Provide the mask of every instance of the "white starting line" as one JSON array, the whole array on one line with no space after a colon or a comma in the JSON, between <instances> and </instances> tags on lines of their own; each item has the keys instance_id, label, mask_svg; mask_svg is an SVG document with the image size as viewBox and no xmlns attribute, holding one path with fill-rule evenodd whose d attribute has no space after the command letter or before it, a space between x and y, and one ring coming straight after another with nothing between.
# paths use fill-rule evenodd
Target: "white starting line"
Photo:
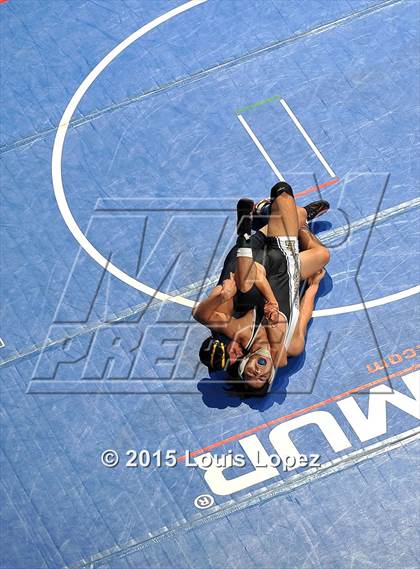
<instances>
[{"instance_id":1,"label":"white starting line","mask_svg":"<svg viewBox=\"0 0 420 569\"><path fill-rule=\"evenodd\" d=\"M336 178L336 175L323 156L308 134L287 103L284 99L281 99L280 102L285 110L305 139L308 144L324 167L332 178Z\"/></svg>"},{"instance_id":2,"label":"white starting line","mask_svg":"<svg viewBox=\"0 0 420 569\"><path fill-rule=\"evenodd\" d=\"M247 122L242 115L237 115L239 120L262 155L280 181L285 181L285 179L277 168L272 160L255 134Z\"/></svg>"},{"instance_id":3,"label":"white starting line","mask_svg":"<svg viewBox=\"0 0 420 569\"><path fill-rule=\"evenodd\" d=\"M337 178L335 173L313 141L285 100L281 98L280 102L281 104L312 150L324 167L329 175L333 178ZM242 115L238 113L237 117L256 146L272 170L280 181L286 181L258 138Z\"/></svg>"}]
</instances>

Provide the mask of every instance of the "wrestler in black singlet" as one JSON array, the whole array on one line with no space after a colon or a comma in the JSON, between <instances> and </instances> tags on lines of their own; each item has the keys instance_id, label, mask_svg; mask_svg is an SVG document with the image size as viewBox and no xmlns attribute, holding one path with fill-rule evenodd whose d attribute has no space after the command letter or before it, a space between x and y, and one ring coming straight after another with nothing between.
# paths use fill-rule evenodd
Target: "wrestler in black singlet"
<instances>
[{"instance_id":1,"label":"wrestler in black singlet","mask_svg":"<svg viewBox=\"0 0 420 569\"><path fill-rule=\"evenodd\" d=\"M279 310L285 317L288 323L288 328L285 339L285 345L288 346L294 331L299 314L299 296L300 270L298 242L296 237L266 237L260 230L251 236L251 243L254 261L259 262L265 268L268 281L279 306ZM265 300L255 285L246 293L238 292L234 299L234 317L239 318L255 307L254 330L256 332L263 318ZM230 272L235 272L236 264L236 246L231 249L227 256L224 265L218 284L229 278ZM216 335L217 339L230 340L224 335Z\"/></svg>"},{"instance_id":2,"label":"wrestler in black singlet","mask_svg":"<svg viewBox=\"0 0 420 569\"><path fill-rule=\"evenodd\" d=\"M250 338L254 339L257 331L261 323L264 316L264 309L265 299L254 283L250 290L244 293L239 290L233 300L233 317L238 318L242 317L248 312L255 309L253 332ZM235 245L229 252L225 259L222 271L219 279L218 284L222 284L224 280L229 278L230 273L235 273L236 269L237 253L237 246ZM265 237L260 231L251 236L251 244L253 251L253 257L255 261L263 263ZM228 343L232 340L221 333L216 332L212 332L212 337Z\"/></svg>"}]
</instances>

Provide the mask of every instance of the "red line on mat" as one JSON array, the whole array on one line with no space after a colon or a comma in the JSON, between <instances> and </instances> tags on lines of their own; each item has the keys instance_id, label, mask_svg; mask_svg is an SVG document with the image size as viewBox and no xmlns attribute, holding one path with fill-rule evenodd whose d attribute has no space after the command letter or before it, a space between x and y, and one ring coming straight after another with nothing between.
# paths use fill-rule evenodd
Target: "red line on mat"
<instances>
[{"instance_id":1,"label":"red line on mat","mask_svg":"<svg viewBox=\"0 0 420 569\"><path fill-rule=\"evenodd\" d=\"M331 180L330 180L319 185L316 185L295 194L295 198L299 197L315 192L320 189L330 186L339 182L340 180L339 178L335 178Z\"/></svg>"},{"instance_id":2,"label":"red line on mat","mask_svg":"<svg viewBox=\"0 0 420 569\"><path fill-rule=\"evenodd\" d=\"M204 447L198 450L189 453L190 457L196 456L210 450L262 430L269 427L306 413L306 412L314 410L333 402L340 400L354 393L370 388L386 381L389 379L400 376L420 368L420 364L413 364L412 366L368 383L356 387L304 408L295 411L287 415L274 419L245 431ZM181 462L186 459L186 455L177 458L177 462Z\"/></svg>"}]
</instances>

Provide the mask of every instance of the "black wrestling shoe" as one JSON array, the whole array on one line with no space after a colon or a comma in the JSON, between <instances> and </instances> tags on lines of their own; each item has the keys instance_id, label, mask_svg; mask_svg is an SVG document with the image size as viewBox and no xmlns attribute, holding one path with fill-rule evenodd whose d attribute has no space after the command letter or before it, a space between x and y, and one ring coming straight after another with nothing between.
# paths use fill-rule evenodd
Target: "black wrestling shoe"
<instances>
[{"instance_id":1,"label":"black wrestling shoe","mask_svg":"<svg viewBox=\"0 0 420 569\"><path fill-rule=\"evenodd\" d=\"M330 203L324 200L320 200L316 201L310 203L304 207L307 213L307 222L311 222L311 221L327 212L330 207Z\"/></svg>"},{"instance_id":2,"label":"black wrestling shoe","mask_svg":"<svg viewBox=\"0 0 420 569\"><path fill-rule=\"evenodd\" d=\"M248 198L243 198L238 201L237 206L237 235L245 237L245 239L249 240L251 236L252 224L252 214L254 207L254 201Z\"/></svg>"},{"instance_id":3,"label":"black wrestling shoe","mask_svg":"<svg viewBox=\"0 0 420 569\"><path fill-rule=\"evenodd\" d=\"M272 201L284 193L286 193L292 197L294 197L293 190L291 186L286 182L284 181L279 181L271 188L270 197Z\"/></svg>"}]
</instances>

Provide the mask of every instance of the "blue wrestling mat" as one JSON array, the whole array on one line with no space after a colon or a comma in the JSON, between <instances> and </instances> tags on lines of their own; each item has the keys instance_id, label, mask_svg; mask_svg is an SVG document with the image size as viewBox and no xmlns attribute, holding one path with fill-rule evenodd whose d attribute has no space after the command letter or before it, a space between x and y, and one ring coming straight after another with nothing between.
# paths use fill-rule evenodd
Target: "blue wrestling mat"
<instances>
[{"instance_id":1,"label":"blue wrestling mat","mask_svg":"<svg viewBox=\"0 0 420 569\"><path fill-rule=\"evenodd\" d=\"M182 0L10 0L0 3L2 52L1 79L1 238L2 244L0 360L2 418L1 441L1 568L182 569L419 568L420 553L417 469L420 399L418 363L419 293L418 197L419 103L418 59L420 3L416 0L195 0L182 4ZM304 353L278 372L271 393L263 398L240 398L219 376L210 378L197 353L208 331L192 319L190 308L216 284L225 255L235 240L235 202L244 195L260 200L283 177L293 186L298 206L321 196L332 204L329 213L312 228L332 252L326 278L322 281Z\"/></svg>"}]
</instances>

